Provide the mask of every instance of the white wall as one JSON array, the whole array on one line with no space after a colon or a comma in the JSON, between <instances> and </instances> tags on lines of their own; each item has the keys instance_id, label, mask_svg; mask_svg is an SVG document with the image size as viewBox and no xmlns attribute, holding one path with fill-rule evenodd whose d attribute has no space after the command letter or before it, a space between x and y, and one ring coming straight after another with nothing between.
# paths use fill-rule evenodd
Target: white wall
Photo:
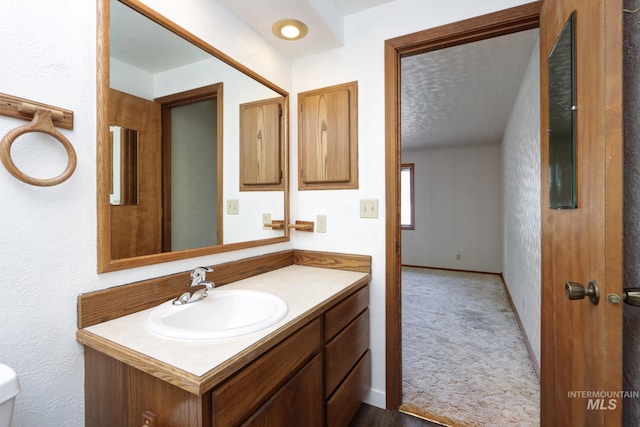
<instances>
[{"instance_id":1,"label":"white wall","mask_svg":"<svg viewBox=\"0 0 640 427\"><path fill-rule=\"evenodd\" d=\"M503 139L504 209L503 276L538 363L540 359L541 274L540 269L541 256L540 237L540 88L539 77L539 42L533 49L530 61L514 105Z\"/></svg>"},{"instance_id":2,"label":"white wall","mask_svg":"<svg viewBox=\"0 0 640 427\"><path fill-rule=\"evenodd\" d=\"M81 293L187 270L197 265L209 265L249 256L291 248L289 243L98 275L96 269L96 8L96 1L2 0L0 4L0 92L70 109L75 112L74 131L61 130L74 145L78 158L77 170L68 181L53 187L33 187L17 180L0 166L0 294L3 298L0 313L0 362L12 366L17 372L23 389L16 402L13 426L84 426L83 361L82 346L75 341L76 321L76 297ZM206 40L282 87L290 88L291 63L215 3L202 0L165 1L155 0L150 3ZM25 135L15 143L12 152L17 164L27 172L42 178L58 175L67 163L62 147L47 137ZM0 116L0 137L10 130L27 122Z\"/></svg>"},{"instance_id":3,"label":"white wall","mask_svg":"<svg viewBox=\"0 0 640 427\"><path fill-rule=\"evenodd\" d=\"M402 151L402 163L415 163L414 177L415 203L415 230L402 230L402 263L408 265L497 273L502 271L502 159L500 143L489 145L447 147Z\"/></svg>"},{"instance_id":4,"label":"white wall","mask_svg":"<svg viewBox=\"0 0 640 427\"><path fill-rule=\"evenodd\" d=\"M98 275L96 271L96 128L95 1L3 0L0 4L0 88L2 92L75 110L75 130L62 132L74 143L78 156L78 168L69 181L52 188L33 187L18 181L0 167L0 290L4 306L0 312L0 361L16 368L23 387L17 401L14 426L83 426L83 348L75 342L77 294L190 269L195 265L216 263L291 248L288 243ZM152 7L276 84L291 91L292 219L313 219L318 212L328 214L328 234L294 235L292 244L299 248L361 253L373 255L373 277L371 293L371 346L373 350L373 390L371 401L384 406L384 249L384 211L378 220L357 219L359 198L377 198L384 207L384 89L383 40L412 32L528 2L524 0L488 0L483 2L424 0L400 0L345 18L345 46L291 63L273 51L271 47L214 0L146 0ZM359 115L360 189L350 191L296 192L296 92L354 80L359 80ZM43 178L57 175L65 166L64 152L48 138L22 137L11 152L24 171ZM24 122L0 116L0 136Z\"/></svg>"},{"instance_id":5,"label":"white wall","mask_svg":"<svg viewBox=\"0 0 640 427\"><path fill-rule=\"evenodd\" d=\"M173 251L211 246L218 244L218 211L219 207L217 201L218 196L217 175L217 100L213 99L171 108L171 189L171 247Z\"/></svg>"},{"instance_id":6,"label":"white wall","mask_svg":"<svg viewBox=\"0 0 640 427\"><path fill-rule=\"evenodd\" d=\"M292 192L292 219L314 220L317 214L327 214L327 234L296 233L294 237L295 248L367 254L372 256L373 279L371 283L371 302L372 391L367 402L381 406L385 404L385 218L384 210L385 200L384 40L401 35L526 3L520 0L490 0L479 2L464 0L397 0L372 9L345 17L345 46L294 61L293 68L292 113L297 110L296 93L326 86L357 80L359 101L359 168L360 188L356 190L310 191L297 191L297 151L296 147L297 118L294 113L291 118ZM359 199L378 199L381 212L379 219L359 219Z\"/></svg>"},{"instance_id":7,"label":"white wall","mask_svg":"<svg viewBox=\"0 0 640 427\"><path fill-rule=\"evenodd\" d=\"M262 226L262 213L270 213L273 219L284 219L284 192L264 191L239 191L239 168L239 104L278 97L279 94L216 58L207 59L157 74L152 75L115 59L111 57L111 87L150 100L160 97L216 83L223 82L222 98L223 102L223 202L229 199L239 200L239 213L232 215L225 215L223 223L223 238L225 243L230 243L283 236L282 231L266 229Z\"/></svg>"}]
</instances>

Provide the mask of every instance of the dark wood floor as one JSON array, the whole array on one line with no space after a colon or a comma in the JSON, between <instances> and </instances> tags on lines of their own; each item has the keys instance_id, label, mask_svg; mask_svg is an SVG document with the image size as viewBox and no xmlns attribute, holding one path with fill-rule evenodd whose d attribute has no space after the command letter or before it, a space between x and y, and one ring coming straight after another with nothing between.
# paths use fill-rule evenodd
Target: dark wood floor
<instances>
[{"instance_id":1,"label":"dark wood floor","mask_svg":"<svg viewBox=\"0 0 640 427\"><path fill-rule=\"evenodd\" d=\"M362 404L349 427L441 427L441 425L437 424L415 417L400 412L392 411L388 411L372 406L366 404Z\"/></svg>"}]
</instances>

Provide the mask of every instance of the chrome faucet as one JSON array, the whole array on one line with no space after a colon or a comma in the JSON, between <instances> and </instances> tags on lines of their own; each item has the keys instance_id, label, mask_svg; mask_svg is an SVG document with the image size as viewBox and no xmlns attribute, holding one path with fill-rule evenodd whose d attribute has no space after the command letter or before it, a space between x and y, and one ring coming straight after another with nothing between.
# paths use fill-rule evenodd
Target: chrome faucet
<instances>
[{"instance_id":1,"label":"chrome faucet","mask_svg":"<svg viewBox=\"0 0 640 427\"><path fill-rule=\"evenodd\" d=\"M190 273L191 282L190 287L192 287L204 285L206 287L195 291L192 295L187 291L173 301L173 305L182 305L198 301L208 296L207 291L212 290L215 286L214 282L205 280L207 272L213 272L213 269L206 267L197 267Z\"/></svg>"}]
</instances>

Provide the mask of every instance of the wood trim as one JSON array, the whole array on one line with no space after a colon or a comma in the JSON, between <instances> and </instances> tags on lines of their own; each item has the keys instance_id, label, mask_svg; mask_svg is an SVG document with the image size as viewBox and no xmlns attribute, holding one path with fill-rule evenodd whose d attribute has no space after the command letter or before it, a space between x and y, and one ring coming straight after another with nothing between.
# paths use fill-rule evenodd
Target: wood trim
<instances>
[{"instance_id":1,"label":"wood trim","mask_svg":"<svg viewBox=\"0 0 640 427\"><path fill-rule=\"evenodd\" d=\"M623 0L604 0L604 40L605 48L604 69L605 91L604 95L605 109L605 177L606 186L604 214L605 218L605 259L604 278L607 294L613 293L622 295L624 281L623 266L624 255L623 251L624 231L623 225L624 211L624 197L623 193L624 183L624 153L623 96L623 62ZM605 304L605 322L607 331L604 346L607 350L608 358L617 362L608 363L604 375L607 390L620 390L623 377L623 317L620 312L624 308L620 305ZM618 405L617 411L604 411L605 424L609 426L619 425L622 415L622 405ZM613 22L613 28L607 27Z\"/></svg>"},{"instance_id":2,"label":"wood trim","mask_svg":"<svg viewBox=\"0 0 640 427\"><path fill-rule=\"evenodd\" d=\"M540 365L538 360L537 360L529 339L520 317L514 303L508 287L502 273L499 274L499 275L503 285L507 298L509 304L514 314L520 330L531 361L537 377L539 383L540 379Z\"/></svg>"},{"instance_id":3,"label":"wood trim","mask_svg":"<svg viewBox=\"0 0 640 427\"><path fill-rule=\"evenodd\" d=\"M539 27L539 13L543 1L535 1L530 3L510 8L480 16L428 29L392 39L386 41L403 56L408 56L446 48L522 31Z\"/></svg>"},{"instance_id":4,"label":"wood trim","mask_svg":"<svg viewBox=\"0 0 640 427\"><path fill-rule=\"evenodd\" d=\"M401 323L401 231L400 208L400 174L401 154L400 131L400 52L391 42L385 42L385 104L386 174L385 178L386 192L386 234L385 277L386 287L385 309L386 383L386 408L392 410L397 410L402 402L402 356Z\"/></svg>"},{"instance_id":5,"label":"wood trim","mask_svg":"<svg viewBox=\"0 0 640 427\"><path fill-rule=\"evenodd\" d=\"M180 295L186 288L189 282L189 271L177 273L78 295L78 328L83 328L147 309ZM278 252L252 257L211 266L215 270L207 275L218 287L256 275L268 272L294 264L367 273L371 273L371 256L292 250Z\"/></svg>"},{"instance_id":6,"label":"wood trim","mask_svg":"<svg viewBox=\"0 0 640 427\"><path fill-rule=\"evenodd\" d=\"M371 273L371 256L365 255L344 254L340 253L321 252L302 250L294 250L294 264L315 267L327 268L367 273Z\"/></svg>"},{"instance_id":7,"label":"wood trim","mask_svg":"<svg viewBox=\"0 0 640 427\"><path fill-rule=\"evenodd\" d=\"M97 0L96 31L96 68L97 72L96 99L96 137L97 145L96 149L97 171L97 257L98 271L105 271L111 260L110 213L110 206L109 195L112 185L112 161L110 152L111 140L109 131L110 51L110 9L109 0Z\"/></svg>"},{"instance_id":8,"label":"wood trim","mask_svg":"<svg viewBox=\"0 0 640 427\"><path fill-rule=\"evenodd\" d=\"M190 281L189 277L190 271L183 272L110 288L94 292L83 294L78 297L78 328L83 328L130 314L153 307L170 299L175 298L184 292ZM209 273L208 277L220 286L255 275L278 269L294 263L293 251L284 251L275 253L253 257L212 266L215 272Z\"/></svg>"},{"instance_id":9,"label":"wood trim","mask_svg":"<svg viewBox=\"0 0 640 427\"><path fill-rule=\"evenodd\" d=\"M240 369L283 341L295 332L355 292L366 286L371 278L369 274L304 314L296 321L281 328L251 345L235 356L199 377L147 356L94 334L84 329L79 329L76 333L76 338L78 342L133 367L163 380L194 394L202 395L231 376Z\"/></svg>"},{"instance_id":10,"label":"wood trim","mask_svg":"<svg viewBox=\"0 0 640 427\"><path fill-rule=\"evenodd\" d=\"M111 178L110 140L108 131L109 115L108 103L109 97L110 5L109 0L97 0L97 49L96 53L97 63L97 157L97 272L101 273L202 256L285 242L289 241L290 233L288 229L283 230L285 236L199 248L116 260L111 259L111 241L110 232L109 197ZM139 0L119 0L124 4L143 14L147 17L253 79L271 89L285 98L285 138L284 142L285 158L284 162L285 178L284 191L285 207L285 223L289 220L289 151L288 147L289 141L288 117L289 109L289 93L283 89L236 61L155 11ZM219 108L219 131L222 132L222 110ZM223 212L220 208L218 215L220 225ZM219 169L222 161L222 156L218 156Z\"/></svg>"},{"instance_id":11,"label":"wood trim","mask_svg":"<svg viewBox=\"0 0 640 427\"><path fill-rule=\"evenodd\" d=\"M218 207L224 206L223 199L223 112L224 105L223 100L223 82L213 84L161 97L153 100L161 105L162 113L162 203L163 207L162 224L162 246L163 252L171 252L172 245L171 220L172 207L171 198L171 163L172 147L171 128L172 124L171 115L172 108L183 106L207 100L215 99L216 105L216 170L217 198L216 202ZM217 208L217 234L216 239L218 245L223 244L223 208Z\"/></svg>"},{"instance_id":12,"label":"wood trim","mask_svg":"<svg viewBox=\"0 0 640 427\"><path fill-rule=\"evenodd\" d=\"M401 267L414 268L419 268L437 270L450 271L454 272L467 273L484 274L501 276L503 274L501 273L489 272L485 271L475 270L462 269L446 268L442 267L424 266L415 265L407 264L401 264Z\"/></svg>"},{"instance_id":13,"label":"wood trim","mask_svg":"<svg viewBox=\"0 0 640 427\"><path fill-rule=\"evenodd\" d=\"M386 279L386 400L387 409L397 410L402 401L401 308L401 262L400 191L399 173L401 161L401 146L399 133L400 83L400 57L422 53L539 27L541 0L520 6L391 39L385 42L385 86L386 190Z\"/></svg>"}]
</instances>

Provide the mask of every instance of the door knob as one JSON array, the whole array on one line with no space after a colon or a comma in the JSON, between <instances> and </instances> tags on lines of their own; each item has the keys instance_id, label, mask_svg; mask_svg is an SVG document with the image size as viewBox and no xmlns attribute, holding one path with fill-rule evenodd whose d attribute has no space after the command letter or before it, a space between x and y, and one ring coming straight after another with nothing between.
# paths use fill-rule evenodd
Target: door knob
<instances>
[{"instance_id":1,"label":"door knob","mask_svg":"<svg viewBox=\"0 0 640 427\"><path fill-rule=\"evenodd\" d=\"M627 289L623 289L623 298L624 302L631 305L640 307L640 288L625 288Z\"/></svg>"},{"instance_id":2,"label":"door knob","mask_svg":"<svg viewBox=\"0 0 640 427\"><path fill-rule=\"evenodd\" d=\"M568 299L573 300L584 299L587 295L593 305L597 305L599 301L600 292L598 286L596 282L592 280L589 283L586 289L582 284L574 282L567 281L565 284L565 292Z\"/></svg>"}]
</instances>

